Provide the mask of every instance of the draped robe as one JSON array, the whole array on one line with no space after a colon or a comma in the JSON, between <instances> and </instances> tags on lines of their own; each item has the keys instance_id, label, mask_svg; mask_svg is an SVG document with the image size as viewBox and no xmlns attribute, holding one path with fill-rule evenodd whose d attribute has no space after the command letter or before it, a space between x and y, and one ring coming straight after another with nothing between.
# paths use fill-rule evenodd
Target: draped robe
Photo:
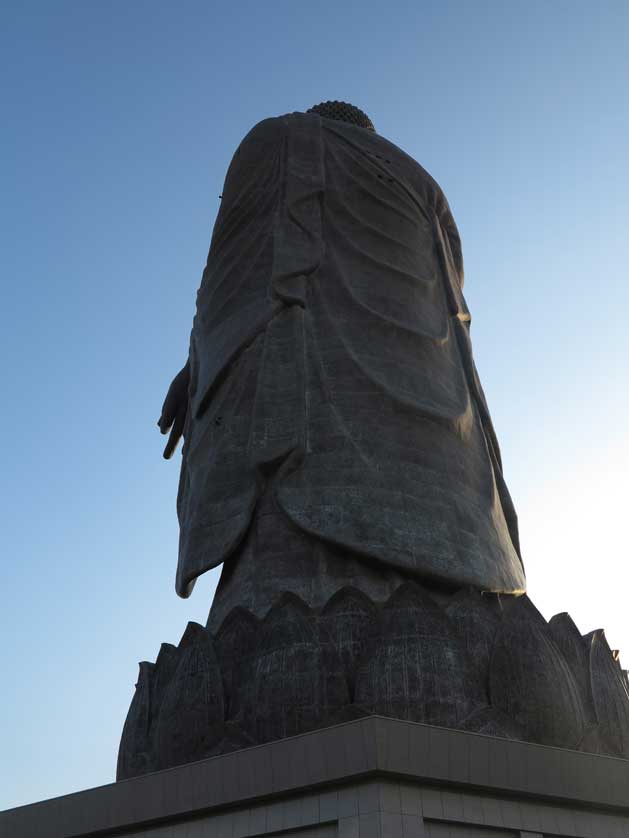
<instances>
[{"instance_id":1,"label":"draped robe","mask_svg":"<svg viewBox=\"0 0 629 838\"><path fill-rule=\"evenodd\" d=\"M199 293L190 346L191 381L178 503L181 537L176 591L187 597L197 576L237 555L264 491L272 491L274 504L291 526L373 563L434 582L506 593L523 593L526 583L519 553L516 515L502 475L499 448L473 360L469 334L470 317L462 294L463 274L459 235L443 191L421 166L385 138L360 127L310 114L298 113L259 122L241 143L230 165Z\"/></svg>"}]
</instances>

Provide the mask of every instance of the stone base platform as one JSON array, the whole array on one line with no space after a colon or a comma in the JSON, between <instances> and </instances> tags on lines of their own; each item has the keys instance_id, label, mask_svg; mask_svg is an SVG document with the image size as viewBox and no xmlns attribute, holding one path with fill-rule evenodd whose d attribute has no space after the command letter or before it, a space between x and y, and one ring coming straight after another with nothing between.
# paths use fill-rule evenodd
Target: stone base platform
<instances>
[{"instance_id":1,"label":"stone base platform","mask_svg":"<svg viewBox=\"0 0 629 838\"><path fill-rule=\"evenodd\" d=\"M629 836L629 760L518 742L375 716L370 717L0 813L1 838L85 838L93 836L133 836L137 838L343 838L555 838L619 838Z\"/></svg>"}]
</instances>

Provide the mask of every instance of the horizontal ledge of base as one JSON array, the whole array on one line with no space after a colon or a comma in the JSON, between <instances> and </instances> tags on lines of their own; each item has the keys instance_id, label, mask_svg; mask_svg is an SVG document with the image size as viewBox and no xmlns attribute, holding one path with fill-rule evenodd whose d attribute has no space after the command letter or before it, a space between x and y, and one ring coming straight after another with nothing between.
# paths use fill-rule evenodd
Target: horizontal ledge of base
<instances>
[{"instance_id":1,"label":"horizontal ledge of base","mask_svg":"<svg viewBox=\"0 0 629 838\"><path fill-rule=\"evenodd\" d=\"M281 740L25 806L0 813L0 834L17 838L36 835L45 838L63 838L134 829L253 802L262 802L280 795L295 794L367 778L400 778L441 787L530 798L538 802L553 802L629 814L629 764L627 760L502 739L377 716L372 716Z\"/></svg>"}]
</instances>

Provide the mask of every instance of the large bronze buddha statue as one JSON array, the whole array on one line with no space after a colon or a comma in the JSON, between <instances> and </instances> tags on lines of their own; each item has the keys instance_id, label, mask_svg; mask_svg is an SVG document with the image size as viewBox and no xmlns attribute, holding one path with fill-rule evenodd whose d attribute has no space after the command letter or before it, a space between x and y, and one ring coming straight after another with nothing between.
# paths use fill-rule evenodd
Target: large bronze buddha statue
<instances>
[{"instance_id":1,"label":"large bronze buddha statue","mask_svg":"<svg viewBox=\"0 0 629 838\"><path fill-rule=\"evenodd\" d=\"M502 476L498 446L472 357L469 333L470 317L462 294L463 268L459 235L443 191L424 169L376 131L367 116L352 106L335 102L258 123L241 143L230 165L197 302L188 362L171 387L159 424L164 433L175 423L165 455L169 457L182 430L185 438L178 506L181 534L177 592L187 597L198 575L224 562L210 622L214 626L238 603L261 617L283 591L292 591L317 608L341 586L351 584L380 601L408 577L447 587L473 586L480 590L518 594L525 588L514 509Z\"/></svg>"},{"instance_id":2,"label":"large bronze buddha statue","mask_svg":"<svg viewBox=\"0 0 629 838\"><path fill-rule=\"evenodd\" d=\"M185 438L178 502L181 532L177 592L187 597L200 573L224 565L206 627L190 622L177 647L164 643L154 663L143 662L119 749L119 779L373 714L511 738L629 757L629 683L601 630L582 636L566 613L546 621L526 595L514 509L502 475L498 446L472 357L459 235L442 189L414 160L375 132L370 120L354 106L330 101L309 111L261 121L243 140L230 165L197 302L188 361L170 387L159 424L170 435L164 454L169 459L181 435Z\"/></svg>"}]
</instances>

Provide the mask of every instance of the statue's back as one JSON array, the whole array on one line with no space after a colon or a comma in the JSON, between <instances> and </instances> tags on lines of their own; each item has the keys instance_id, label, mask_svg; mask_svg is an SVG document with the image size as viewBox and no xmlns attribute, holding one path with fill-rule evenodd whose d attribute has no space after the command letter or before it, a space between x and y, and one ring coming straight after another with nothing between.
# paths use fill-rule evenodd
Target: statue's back
<instances>
[{"instance_id":1,"label":"statue's back","mask_svg":"<svg viewBox=\"0 0 629 838\"><path fill-rule=\"evenodd\" d=\"M462 264L457 229L441 189L418 164L375 132L310 113L265 120L253 129L240 146L230 166L197 305L191 343L191 396L179 500L181 535L178 589L184 595L197 575L229 559L231 577L244 547L244 538L261 509L271 510L286 530L297 530L350 558L396 570L396 575L508 593L523 592L524 577L518 552L515 516L502 478L496 442L474 367L468 335L469 317L461 292ZM252 561L262 567L274 553L259 538ZM264 578L273 577L273 567L263 567ZM286 579L279 573L277 595Z\"/></svg>"}]
</instances>

